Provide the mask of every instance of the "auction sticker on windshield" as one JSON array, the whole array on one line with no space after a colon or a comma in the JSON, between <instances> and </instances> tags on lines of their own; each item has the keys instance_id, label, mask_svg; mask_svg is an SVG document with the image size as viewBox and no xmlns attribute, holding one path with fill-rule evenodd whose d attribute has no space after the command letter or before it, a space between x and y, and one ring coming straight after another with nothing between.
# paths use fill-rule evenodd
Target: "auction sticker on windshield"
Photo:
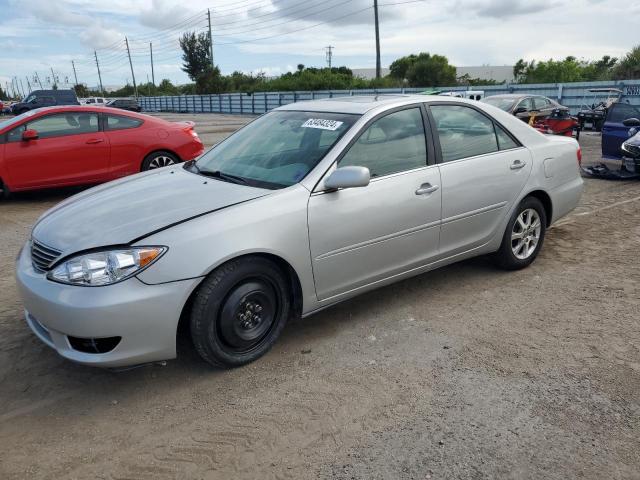
<instances>
[{"instance_id":1,"label":"auction sticker on windshield","mask_svg":"<svg viewBox=\"0 0 640 480\"><path fill-rule=\"evenodd\" d=\"M301 126L304 128L314 128L334 131L338 129L344 122L334 120L326 119L309 119Z\"/></svg>"}]
</instances>

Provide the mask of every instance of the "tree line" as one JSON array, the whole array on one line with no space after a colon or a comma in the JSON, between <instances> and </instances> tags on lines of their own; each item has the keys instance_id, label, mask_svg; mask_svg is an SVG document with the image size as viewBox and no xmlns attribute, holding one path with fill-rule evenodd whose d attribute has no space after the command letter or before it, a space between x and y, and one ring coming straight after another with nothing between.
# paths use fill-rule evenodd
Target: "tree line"
<instances>
[{"instance_id":1,"label":"tree line","mask_svg":"<svg viewBox=\"0 0 640 480\"><path fill-rule=\"evenodd\" d=\"M271 79L262 74L248 74L238 71L223 76L217 66L212 65L209 38L206 33L187 32L178 41L182 52L182 69L193 82L185 85L176 85L164 78L157 86L150 82L138 86L138 93L147 96L244 92L336 90L414 87L436 88L457 86L494 85L498 83L494 80L465 76L457 77L455 68L445 56L423 52L401 57L391 63L388 75L378 79L366 79L355 76L348 67L319 68L309 67L299 64L296 70ZM607 56L595 61L581 60L571 56L561 60L532 61L518 60L512 70L516 83L551 83L608 80L640 79L640 46L636 46L620 59ZM106 95L112 97L132 97L135 93L133 85L127 85ZM76 85L74 89L79 97L99 96L99 92L89 90L83 85ZM7 93L0 88L0 99L8 99Z\"/></svg>"}]
</instances>

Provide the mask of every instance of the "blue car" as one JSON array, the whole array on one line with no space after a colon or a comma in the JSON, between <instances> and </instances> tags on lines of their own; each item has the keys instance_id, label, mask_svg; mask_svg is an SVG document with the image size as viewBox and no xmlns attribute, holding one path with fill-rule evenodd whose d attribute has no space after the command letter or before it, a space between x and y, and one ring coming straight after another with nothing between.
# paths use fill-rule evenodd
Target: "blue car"
<instances>
[{"instance_id":1,"label":"blue car","mask_svg":"<svg viewBox=\"0 0 640 480\"><path fill-rule=\"evenodd\" d=\"M587 174L603 178L618 179L624 179L640 177L639 155L640 149L640 107L634 106L627 103L614 103L608 110L602 129L602 140L601 144L602 154L602 163L595 166L590 166L583 169Z\"/></svg>"},{"instance_id":2,"label":"blue car","mask_svg":"<svg viewBox=\"0 0 640 480\"><path fill-rule=\"evenodd\" d=\"M631 131L634 127L631 125L625 125L625 120L634 119L640 119L640 108L626 103L614 103L609 109L602 130L602 154L603 158L610 158L620 160L623 155L621 148L622 145L628 138L636 133Z\"/></svg>"}]
</instances>

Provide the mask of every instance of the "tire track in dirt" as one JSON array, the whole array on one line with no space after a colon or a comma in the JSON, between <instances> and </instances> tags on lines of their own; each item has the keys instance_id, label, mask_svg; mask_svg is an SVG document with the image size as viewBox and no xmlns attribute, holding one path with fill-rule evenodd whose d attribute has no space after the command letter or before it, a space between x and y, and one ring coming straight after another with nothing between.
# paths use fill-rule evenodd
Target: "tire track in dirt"
<instances>
[{"instance_id":1,"label":"tire track in dirt","mask_svg":"<svg viewBox=\"0 0 640 480\"><path fill-rule=\"evenodd\" d=\"M365 387L348 384L333 392L325 388L312 391L291 390L283 399L273 398L267 403L263 400L257 403L249 399L235 406L233 410L227 407L202 421L191 421L177 429L172 429L147 440L129 452L120 454L118 463L108 468L96 465L74 471L71 475L79 478L92 476L101 471L108 471L110 480L159 480L181 478L243 479L248 478L276 479L281 478L305 478L311 457L318 452L338 452L354 440L373 410L388 400L387 395L372 399ZM289 390L287 384L278 391Z\"/></svg>"}]
</instances>

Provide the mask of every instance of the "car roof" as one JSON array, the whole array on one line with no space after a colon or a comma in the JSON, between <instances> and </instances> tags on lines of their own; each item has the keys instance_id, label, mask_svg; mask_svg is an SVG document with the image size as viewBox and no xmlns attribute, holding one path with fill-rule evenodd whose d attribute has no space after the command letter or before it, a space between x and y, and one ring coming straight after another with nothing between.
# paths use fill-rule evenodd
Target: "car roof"
<instances>
[{"instance_id":1,"label":"car roof","mask_svg":"<svg viewBox=\"0 0 640 480\"><path fill-rule=\"evenodd\" d=\"M537 96L541 96L543 95L531 94L525 94L519 93L517 94L514 93L510 94L503 94L487 96L485 98L487 99L492 98L496 98L515 99L528 97Z\"/></svg>"},{"instance_id":2,"label":"car roof","mask_svg":"<svg viewBox=\"0 0 640 480\"><path fill-rule=\"evenodd\" d=\"M273 110L280 111L301 111L335 113L354 114L362 115L372 110L380 109L383 110L415 103L448 102L458 102L462 104L474 104L478 101L455 97L417 94L380 94L378 95L373 94L369 95L359 95L330 98L296 102L279 107Z\"/></svg>"},{"instance_id":3,"label":"car roof","mask_svg":"<svg viewBox=\"0 0 640 480\"><path fill-rule=\"evenodd\" d=\"M146 115L134 112L126 111L121 109L104 106L96 107L92 105L61 105L57 106L43 107L32 110L32 112L37 112L37 116L47 113L83 111L87 111L87 110L98 113L110 113L118 115L132 116L137 118L142 116L146 118L157 119L157 117L150 117Z\"/></svg>"},{"instance_id":4,"label":"car roof","mask_svg":"<svg viewBox=\"0 0 640 480\"><path fill-rule=\"evenodd\" d=\"M427 101L429 97L424 95L373 95L364 95L348 96L297 102L279 107L276 110L326 112L352 114L363 114L371 110L384 106L391 107L404 105L412 101L421 102Z\"/></svg>"}]
</instances>

